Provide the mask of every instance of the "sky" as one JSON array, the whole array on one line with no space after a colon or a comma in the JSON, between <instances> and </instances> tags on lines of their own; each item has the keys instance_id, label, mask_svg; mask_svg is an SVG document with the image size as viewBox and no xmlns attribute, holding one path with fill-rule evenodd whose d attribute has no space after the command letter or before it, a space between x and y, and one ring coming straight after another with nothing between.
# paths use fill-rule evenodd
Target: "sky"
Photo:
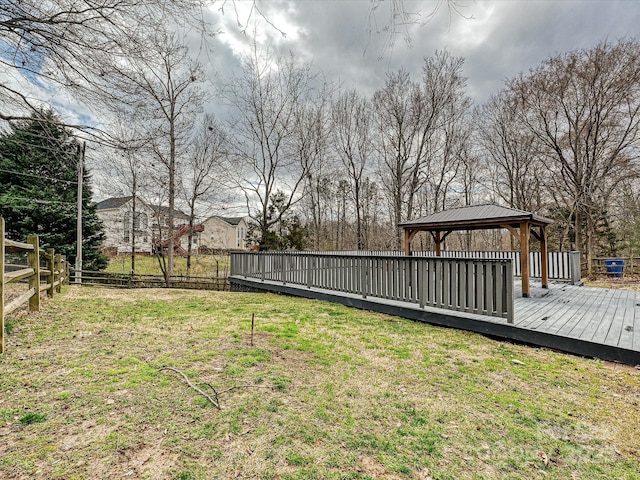
<instances>
[{"instance_id":1,"label":"sky","mask_svg":"<svg viewBox=\"0 0 640 480\"><path fill-rule=\"evenodd\" d=\"M290 52L309 63L329 81L370 96L384 85L387 73L403 68L410 73L414 81L420 81L425 57L433 56L437 51L446 50L453 56L464 58L463 74L467 77L467 93L477 106L502 88L506 80L537 66L550 57L577 49L588 49L601 42L640 36L640 0L558 0L554 1L520 0L403 0L234 0L216 0L207 13L219 34L207 39L194 30L184 34L192 52L203 64L208 80L203 86L211 90L211 100L203 108L223 121L229 117L229 111L218 90L237 74L241 56L249 53L255 40L259 48L267 47L283 54ZM100 119L92 118L92 111L70 96L51 86L28 83L15 72L0 72L0 77L7 85L30 89L32 95L52 103L69 123L101 123ZM398 4L408 13L406 26L398 25L397 36L389 33L391 7ZM88 157L89 165L99 175L100 159ZM95 195L99 200L105 197L96 184Z\"/></svg>"},{"instance_id":2,"label":"sky","mask_svg":"<svg viewBox=\"0 0 640 480\"><path fill-rule=\"evenodd\" d=\"M468 94L476 104L481 104L504 85L504 81L537 66L550 57L576 49L588 49L605 40L613 41L640 35L640 1L581 1L559 0L554 1L458 0L454 3L404 0L404 11L417 13L409 17L410 24L395 36L388 34L391 0L380 1L375 12L371 12L371 2L367 0L337 0L259 1L257 5L263 15L273 26L269 25L255 10L249 18L251 2L237 2L237 13L226 8L223 15L217 15L221 33L214 40L205 61L215 82L224 82L237 63L237 56L249 51L253 35L240 33L238 22L248 27L247 32L257 32L257 42L283 52L290 51L309 62L329 80L338 81L347 88L355 88L365 94L370 94L383 86L387 72L403 68L411 73L413 79L419 82L424 59L441 50L447 50L451 55L465 58L464 73L468 80ZM409 38L409 45L403 36L405 32Z\"/></svg>"},{"instance_id":3,"label":"sky","mask_svg":"<svg viewBox=\"0 0 640 480\"><path fill-rule=\"evenodd\" d=\"M211 91L211 101L204 108L224 120L229 114L218 90L237 74L240 58L250 52L254 38L260 49L267 47L283 54L291 52L311 65L329 81L369 96L384 86L387 73L403 68L410 73L414 81L420 81L425 57L433 56L438 50L447 50L452 56L464 58L463 74L467 77L467 92L475 104L481 104L503 87L504 81L541 64L545 59L576 49L588 49L603 41L640 36L640 0L562 0L548 1L526 0L226 0L210 0L212 4L207 13L211 24L219 33L207 39L194 29L184 35L193 53L203 65L208 78L203 87ZM54 86L23 78L19 73L0 69L0 80L9 86L24 91L53 105L70 124L103 122L92 117L93 112L69 95ZM391 8L395 3L408 13L407 25L398 25L397 36L389 32Z\"/></svg>"}]
</instances>

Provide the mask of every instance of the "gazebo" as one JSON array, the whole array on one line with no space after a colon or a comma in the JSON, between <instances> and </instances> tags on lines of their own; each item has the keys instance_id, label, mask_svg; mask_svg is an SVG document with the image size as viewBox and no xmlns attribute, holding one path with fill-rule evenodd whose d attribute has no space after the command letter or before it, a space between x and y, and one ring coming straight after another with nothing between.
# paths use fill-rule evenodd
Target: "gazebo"
<instances>
[{"instance_id":1,"label":"gazebo","mask_svg":"<svg viewBox=\"0 0 640 480\"><path fill-rule=\"evenodd\" d=\"M530 271L529 264L530 236L532 235L540 241L542 288L548 288L548 264L546 226L551 224L552 220L524 211L491 204L450 209L398 224L404 231L404 245L405 255L411 255L410 242L417 233L423 231L430 232L435 244L436 255L441 256L441 244L451 232L503 228L508 230L514 237L520 241L520 256L522 279L522 297L530 297Z\"/></svg>"}]
</instances>

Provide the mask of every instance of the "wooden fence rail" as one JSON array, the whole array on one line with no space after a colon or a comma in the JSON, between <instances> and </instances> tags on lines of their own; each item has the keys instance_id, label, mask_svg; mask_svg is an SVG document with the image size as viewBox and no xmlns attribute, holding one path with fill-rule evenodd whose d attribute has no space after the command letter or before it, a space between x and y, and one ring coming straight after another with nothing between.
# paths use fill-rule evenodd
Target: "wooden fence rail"
<instances>
[{"instance_id":1,"label":"wooden fence rail","mask_svg":"<svg viewBox=\"0 0 640 480\"><path fill-rule=\"evenodd\" d=\"M68 283L68 266L65 257L55 253L54 249L50 249L45 252L40 249L38 236L34 235L28 237L27 243L17 242L5 238L5 224L4 219L0 217L0 355L5 352L5 316L10 314L18 308L28 302L30 311L38 311L40 307L40 292L46 291L48 296L53 297L55 293L60 293L62 283ZM26 290L5 304L6 285L24 282L29 282ZM6 253L27 254L26 264L10 264L6 262ZM40 267L43 262L45 267Z\"/></svg>"},{"instance_id":2,"label":"wooden fence rail","mask_svg":"<svg viewBox=\"0 0 640 480\"><path fill-rule=\"evenodd\" d=\"M231 252L231 278L232 286L234 277L254 280L258 282L274 282L295 285L310 289L320 289L359 295L364 298L371 297L418 304L420 308L431 307L506 318L509 322L513 323L513 269L511 259L463 259L410 256L309 254L305 252Z\"/></svg>"},{"instance_id":3,"label":"wooden fence rail","mask_svg":"<svg viewBox=\"0 0 640 480\"><path fill-rule=\"evenodd\" d=\"M162 288L166 287L166 282L163 276L159 275L129 274L124 274L109 272L92 271L82 270L79 276L82 280L81 286L102 286L120 288ZM177 275L172 277L171 284L171 288L176 288L195 289L229 291L229 281L227 276L222 277L212 276L208 277L202 276L185 276ZM73 282L77 274L77 270L71 269L71 281Z\"/></svg>"}]
</instances>

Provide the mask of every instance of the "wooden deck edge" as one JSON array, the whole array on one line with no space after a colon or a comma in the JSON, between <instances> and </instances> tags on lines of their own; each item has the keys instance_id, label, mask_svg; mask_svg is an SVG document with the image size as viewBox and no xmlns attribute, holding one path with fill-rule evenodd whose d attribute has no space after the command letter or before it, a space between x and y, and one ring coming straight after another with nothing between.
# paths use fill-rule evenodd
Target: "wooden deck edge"
<instances>
[{"instance_id":1,"label":"wooden deck edge","mask_svg":"<svg viewBox=\"0 0 640 480\"><path fill-rule=\"evenodd\" d=\"M430 324L463 330L537 347L542 347L590 358L593 358L630 365L640 365L640 351L633 350L535 331L497 322L490 317L485 320L451 314L444 310L437 312L421 310L418 306L406 306L383 303L380 299L372 300L351 295L344 295L278 283L264 282L230 276L231 291L250 291L259 292L263 291L326 301L337 303L347 306L401 317Z\"/></svg>"}]
</instances>

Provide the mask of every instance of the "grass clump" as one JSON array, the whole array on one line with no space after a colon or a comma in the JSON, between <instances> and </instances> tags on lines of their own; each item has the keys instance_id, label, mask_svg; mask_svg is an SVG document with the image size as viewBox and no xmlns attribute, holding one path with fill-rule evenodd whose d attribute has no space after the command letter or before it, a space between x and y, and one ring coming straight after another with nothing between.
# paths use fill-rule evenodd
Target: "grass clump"
<instances>
[{"instance_id":1,"label":"grass clump","mask_svg":"<svg viewBox=\"0 0 640 480\"><path fill-rule=\"evenodd\" d=\"M17 346L11 346L3 360L0 382L0 479L28 478L38 471L43 478L114 478L195 479L224 478L321 479L502 478L517 479L614 478L637 479L640 456L640 371L544 350L498 342L475 334L439 328L326 303L264 294L162 290L121 291L76 287L46 303L41 312L24 318L13 334ZM220 411L179 377L158 372L163 365L178 369L207 394L220 393ZM250 328L252 313L256 317L252 344Z\"/></svg>"},{"instance_id":2,"label":"grass clump","mask_svg":"<svg viewBox=\"0 0 640 480\"><path fill-rule=\"evenodd\" d=\"M47 418L45 414L42 414L33 412L29 412L19 418L19 423L22 425L29 425L44 422Z\"/></svg>"}]
</instances>

